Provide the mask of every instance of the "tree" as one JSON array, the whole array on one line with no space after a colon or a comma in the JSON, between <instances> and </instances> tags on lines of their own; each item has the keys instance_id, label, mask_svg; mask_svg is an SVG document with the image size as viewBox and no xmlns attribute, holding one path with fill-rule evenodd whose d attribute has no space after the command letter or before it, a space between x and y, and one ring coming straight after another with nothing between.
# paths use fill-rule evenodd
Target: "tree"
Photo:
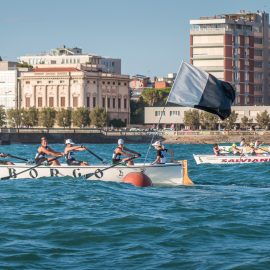
<instances>
[{"instance_id":1,"label":"tree","mask_svg":"<svg viewBox=\"0 0 270 270\"><path fill-rule=\"evenodd\" d=\"M248 128L250 120L247 116L243 116L241 119L241 125L240 123L241 128L245 129Z\"/></svg>"},{"instance_id":2,"label":"tree","mask_svg":"<svg viewBox=\"0 0 270 270\"><path fill-rule=\"evenodd\" d=\"M23 126L30 127L34 127L38 125L38 121L39 111L34 107L30 107L28 110L22 109L22 113L21 111L22 116L21 123Z\"/></svg>"},{"instance_id":3,"label":"tree","mask_svg":"<svg viewBox=\"0 0 270 270\"><path fill-rule=\"evenodd\" d=\"M202 126L206 129L215 130L217 126L218 120L219 120L217 115L207 112L201 112L200 115L200 122Z\"/></svg>"},{"instance_id":4,"label":"tree","mask_svg":"<svg viewBox=\"0 0 270 270\"><path fill-rule=\"evenodd\" d=\"M230 129L228 130L232 129L237 119L238 115L235 111L232 111L229 117L225 119L222 123L226 129Z\"/></svg>"},{"instance_id":5,"label":"tree","mask_svg":"<svg viewBox=\"0 0 270 270\"><path fill-rule=\"evenodd\" d=\"M120 119L112 119L109 124L111 126L118 128L124 127L125 125L125 123Z\"/></svg>"},{"instance_id":6,"label":"tree","mask_svg":"<svg viewBox=\"0 0 270 270\"><path fill-rule=\"evenodd\" d=\"M270 120L270 117L266 110L260 114L258 113L256 117L256 120L258 124L260 127L261 128L268 129L269 124Z\"/></svg>"},{"instance_id":7,"label":"tree","mask_svg":"<svg viewBox=\"0 0 270 270\"><path fill-rule=\"evenodd\" d=\"M12 127L19 127L21 125L22 117L22 110L16 109L8 109L7 112L7 116L8 124Z\"/></svg>"},{"instance_id":8,"label":"tree","mask_svg":"<svg viewBox=\"0 0 270 270\"><path fill-rule=\"evenodd\" d=\"M43 108L40 113L39 115L39 119L40 125L46 127L46 128L50 128L54 126L55 122L56 113L55 109L51 108Z\"/></svg>"},{"instance_id":9,"label":"tree","mask_svg":"<svg viewBox=\"0 0 270 270\"><path fill-rule=\"evenodd\" d=\"M170 92L170 88L161 89L157 89L149 88L150 89L145 89L142 93L142 97L144 102L149 106L161 106L165 104L169 93Z\"/></svg>"},{"instance_id":10,"label":"tree","mask_svg":"<svg viewBox=\"0 0 270 270\"><path fill-rule=\"evenodd\" d=\"M6 113L3 106L1 104L0 109L0 127L4 126L6 123Z\"/></svg>"},{"instance_id":11,"label":"tree","mask_svg":"<svg viewBox=\"0 0 270 270\"><path fill-rule=\"evenodd\" d=\"M138 100L139 101L130 100L130 109L131 113L130 120L132 124L144 124L144 108L146 105L146 104L143 99L141 95Z\"/></svg>"},{"instance_id":12,"label":"tree","mask_svg":"<svg viewBox=\"0 0 270 270\"><path fill-rule=\"evenodd\" d=\"M185 126L189 126L190 128L194 130L194 129L198 129L198 128L200 124L200 115L198 110L189 110L184 112L184 122Z\"/></svg>"},{"instance_id":13,"label":"tree","mask_svg":"<svg viewBox=\"0 0 270 270\"><path fill-rule=\"evenodd\" d=\"M80 107L73 111L72 112L72 117L73 125L79 127L84 127L89 125L90 123L89 112L86 108Z\"/></svg>"},{"instance_id":14,"label":"tree","mask_svg":"<svg viewBox=\"0 0 270 270\"><path fill-rule=\"evenodd\" d=\"M61 109L61 110L57 112L57 122L58 126L66 128L64 127L70 127L71 125L72 115L72 111L68 109Z\"/></svg>"},{"instance_id":15,"label":"tree","mask_svg":"<svg viewBox=\"0 0 270 270\"><path fill-rule=\"evenodd\" d=\"M106 110L104 108L100 108L96 107L90 113L91 123L97 127L99 128L103 127L107 125L108 116Z\"/></svg>"}]
</instances>

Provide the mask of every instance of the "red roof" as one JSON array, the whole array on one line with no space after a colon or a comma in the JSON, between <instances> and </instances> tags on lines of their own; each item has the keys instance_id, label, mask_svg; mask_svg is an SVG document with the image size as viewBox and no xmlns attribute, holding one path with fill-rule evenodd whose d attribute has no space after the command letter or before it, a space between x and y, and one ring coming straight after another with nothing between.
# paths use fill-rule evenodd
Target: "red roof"
<instances>
[{"instance_id":1,"label":"red roof","mask_svg":"<svg viewBox=\"0 0 270 270\"><path fill-rule=\"evenodd\" d=\"M79 69L72 67L54 67L50 68L35 68L34 67L33 72L69 72L80 71Z\"/></svg>"}]
</instances>

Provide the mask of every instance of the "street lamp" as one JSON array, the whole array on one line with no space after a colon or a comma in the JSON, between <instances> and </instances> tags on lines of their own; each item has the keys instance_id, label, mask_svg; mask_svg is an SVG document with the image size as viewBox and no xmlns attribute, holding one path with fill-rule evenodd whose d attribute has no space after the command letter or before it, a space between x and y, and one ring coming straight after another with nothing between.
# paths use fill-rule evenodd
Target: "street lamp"
<instances>
[{"instance_id":1,"label":"street lamp","mask_svg":"<svg viewBox=\"0 0 270 270\"><path fill-rule=\"evenodd\" d=\"M63 117L63 121L64 129L65 130L66 123L66 119L67 118Z\"/></svg>"}]
</instances>

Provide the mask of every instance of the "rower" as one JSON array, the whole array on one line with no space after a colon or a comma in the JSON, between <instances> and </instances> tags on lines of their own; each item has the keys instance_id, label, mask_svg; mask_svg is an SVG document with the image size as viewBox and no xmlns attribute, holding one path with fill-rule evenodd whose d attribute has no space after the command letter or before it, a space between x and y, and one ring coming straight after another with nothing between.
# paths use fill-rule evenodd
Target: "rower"
<instances>
[{"instance_id":1,"label":"rower","mask_svg":"<svg viewBox=\"0 0 270 270\"><path fill-rule=\"evenodd\" d=\"M240 142L240 147L245 147L246 145L246 143L245 138L242 138Z\"/></svg>"},{"instance_id":2,"label":"rower","mask_svg":"<svg viewBox=\"0 0 270 270\"><path fill-rule=\"evenodd\" d=\"M221 151L221 149L220 149L218 144L214 144L213 151L215 155L215 156L219 156Z\"/></svg>"},{"instance_id":3,"label":"rower","mask_svg":"<svg viewBox=\"0 0 270 270\"><path fill-rule=\"evenodd\" d=\"M248 153L249 154L253 156L257 154L255 150L254 144L252 143L250 143L250 149Z\"/></svg>"},{"instance_id":4,"label":"rower","mask_svg":"<svg viewBox=\"0 0 270 270\"><path fill-rule=\"evenodd\" d=\"M0 165L13 165L15 164L9 161L0 160ZM1 153L0 152L0 157L4 158L7 157L7 154Z\"/></svg>"},{"instance_id":5,"label":"rower","mask_svg":"<svg viewBox=\"0 0 270 270\"><path fill-rule=\"evenodd\" d=\"M57 152L48 146L48 142L46 137L42 137L41 140L41 145L37 150L37 152L35 158L35 163L38 164L51 165L58 166L60 165L59 161L54 158L63 156L63 153ZM48 157L48 156L52 156L53 157Z\"/></svg>"},{"instance_id":6,"label":"rower","mask_svg":"<svg viewBox=\"0 0 270 270\"><path fill-rule=\"evenodd\" d=\"M263 144L263 142L261 142L258 140L256 140L254 144L254 148L256 149L260 148Z\"/></svg>"},{"instance_id":7,"label":"rower","mask_svg":"<svg viewBox=\"0 0 270 270\"><path fill-rule=\"evenodd\" d=\"M235 145L237 144L232 144L232 149L231 150L233 155L240 155L241 154L241 150Z\"/></svg>"},{"instance_id":8,"label":"rower","mask_svg":"<svg viewBox=\"0 0 270 270\"><path fill-rule=\"evenodd\" d=\"M165 164L166 162L166 154L168 150L162 145L161 141L157 141L151 145L157 150L156 154L156 158L154 162L151 164Z\"/></svg>"},{"instance_id":9,"label":"rower","mask_svg":"<svg viewBox=\"0 0 270 270\"><path fill-rule=\"evenodd\" d=\"M67 139L65 142L66 148L65 146L64 152L65 158L68 165L75 165L84 166L88 165L88 163L84 161L80 161L75 159L74 156L73 157L75 151L85 151L86 149L85 147L80 145L81 146L74 146L75 144L71 139Z\"/></svg>"},{"instance_id":10,"label":"rower","mask_svg":"<svg viewBox=\"0 0 270 270\"><path fill-rule=\"evenodd\" d=\"M123 139L119 139L118 141L118 145L115 149L112 156L112 163L115 164L122 162L129 162L126 164L130 165L134 165L134 162L131 160L129 160L131 156L132 158L133 156L134 155L131 155L136 153L136 156L138 153L131 150L125 147L124 146L124 141ZM122 155L125 156L127 156L127 158L123 158L121 161L121 157Z\"/></svg>"}]
</instances>

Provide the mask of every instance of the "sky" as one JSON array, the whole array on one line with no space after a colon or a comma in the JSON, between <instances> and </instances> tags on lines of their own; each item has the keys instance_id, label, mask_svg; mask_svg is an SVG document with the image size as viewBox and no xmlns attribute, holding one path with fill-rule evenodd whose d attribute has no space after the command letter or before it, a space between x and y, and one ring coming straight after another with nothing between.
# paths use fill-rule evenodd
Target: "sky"
<instances>
[{"instance_id":1,"label":"sky","mask_svg":"<svg viewBox=\"0 0 270 270\"><path fill-rule=\"evenodd\" d=\"M69 47L80 47L85 52L115 58L120 58L122 62L122 73L128 75L141 74L147 76L165 76L169 73L176 72L182 60L189 61L189 20L197 19L201 16L213 16L217 14L231 13L243 10L255 12L260 9L270 13L270 0L264 0L144 0L78 0L74 1L66 0L0 0L0 55L3 60L16 60L20 56L28 54L36 54L65 45Z\"/></svg>"}]
</instances>

